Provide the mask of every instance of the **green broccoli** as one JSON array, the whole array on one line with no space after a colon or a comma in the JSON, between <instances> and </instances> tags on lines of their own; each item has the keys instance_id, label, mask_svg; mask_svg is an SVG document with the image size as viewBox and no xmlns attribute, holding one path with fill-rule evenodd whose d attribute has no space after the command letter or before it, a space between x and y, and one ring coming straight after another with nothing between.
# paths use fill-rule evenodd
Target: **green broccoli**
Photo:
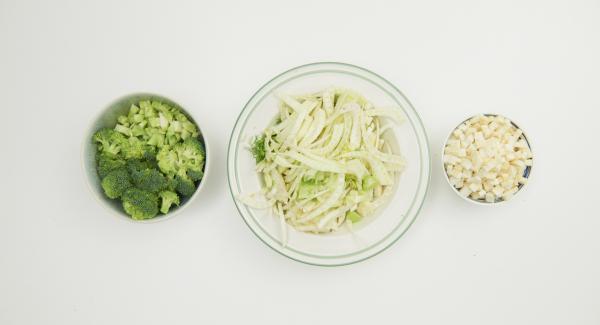
<instances>
[{"instance_id":1,"label":"green broccoli","mask_svg":"<svg viewBox=\"0 0 600 325\"><path fill-rule=\"evenodd\" d=\"M161 172L156 169L145 169L140 171L136 170L130 171L133 183L137 188L148 191L153 193L157 193L165 189L167 189L168 185L167 179L165 177Z\"/></svg>"},{"instance_id":2,"label":"green broccoli","mask_svg":"<svg viewBox=\"0 0 600 325\"><path fill-rule=\"evenodd\" d=\"M158 153L156 157L157 162L159 167L162 172L168 175L173 175L177 173L177 168L178 158L176 152L172 151L168 146L164 146Z\"/></svg>"},{"instance_id":3,"label":"green broccoli","mask_svg":"<svg viewBox=\"0 0 600 325\"><path fill-rule=\"evenodd\" d=\"M96 159L97 157L97 171L100 178L104 178L109 173L114 170L125 167L126 161L118 157L107 155L102 153L98 153Z\"/></svg>"},{"instance_id":4,"label":"green broccoli","mask_svg":"<svg viewBox=\"0 0 600 325\"><path fill-rule=\"evenodd\" d=\"M125 168L121 168L113 171L109 173L101 180L101 185L107 197L114 199L119 197L128 189L132 187L129 174Z\"/></svg>"},{"instance_id":5,"label":"green broccoli","mask_svg":"<svg viewBox=\"0 0 600 325\"><path fill-rule=\"evenodd\" d=\"M195 192L196 188L195 184L194 183L191 179L177 175L175 178L175 190L182 195L186 197L190 196Z\"/></svg>"},{"instance_id":6,"label":"green broccoli","mask_svg":"<svg viewBox=\"0 0 600 325\"><path fill-rule=\"evenodd\" d=\"M163 191L159 193L159 196L161 200L161 206L160 210L163 214L167 214L169 211L170 207L174 204L178 206L180 202L178 195L174 192L170 191Z\"/></svg>"},{"instance_id":7,"label":"green broccoli","mask_svg":"<svg viewBox=\"0 0 600 325\"><path fill-rule=\"evenodd\" d=\"M195 138L189 138L184 141L175 145L171 148L167 147L163 147L159 152L156 157L160 170L167 175L176 175L182 178L194 181L200 180L203 176L203 172L205 155L205 151L203 145Z\"/></svg>"},{"instance_id":8,"label":"green broccoli","mask_svg":"<svg viewBox=\"0 0 600 325\"><path fill-rule=\"evenodd\" d=\"M131 174L135 172L140 172L147 169L153 169L157 167L155 163L155 162L143 159L129 159L131 160L127 160L126 164L127 168L130 173Z\"/></svg>"},{"instance_id":9,"label":"green broccoli","mask_svg":"<svg viewBox=\"0 0 600 325\"><path fill-rule=\"evenodd\" d=\"M128 214L135 220L150 219L154 217L158 214L158 197L156 194L136 188L130 188L122 194L122 204L125 211Z\"/></svg>"},{"instance_id":10,"label":"green broccoli","mask_svg":"<svg viewBox=\"0 0 600 325\"><path fill-rule=\"evenodd\" d=\"M128 142L126 138L123 134L119 133L112 129L105 128L96 132L93 136L93 140L98 146L98 151L106 155L115 157L120 153L123 148Z\"/></svg>"},{"instance_id":11,"label":"green broccoli","mask_svg":"<svg viewBox=\"0 0 600 325\"><path fill-rule=\"evenodd\" d=\"M187 172L187 176L192 180L194 181L198 181L202 179L204 175L203 171L192 170L188 170Z\"/></svg>"},{"instance_id":12,"label":"green broccoli","mask_svg":"<svg viewBox=\"0 0 600 325\"><path fill-rule=\"evenodd\" d=\"M130 137L127 141L122 150L122 155L127 159L138 159L147 156L150 150L150 155L152 149L141 140L136 137Z\"/></svg>"},{"instance_id":13,"label":"green broccoli","mask_svg":"<svg viewBox=\"0 0 600 325\"><path fill-rule=\"evenodd\" d=\"M265 159L266 154L265 143L265 136L263 133L262 135L255 137L252 143L251 148L251 152L255 159L256 163L258 163Z\"/></svg>"}]
</instances>

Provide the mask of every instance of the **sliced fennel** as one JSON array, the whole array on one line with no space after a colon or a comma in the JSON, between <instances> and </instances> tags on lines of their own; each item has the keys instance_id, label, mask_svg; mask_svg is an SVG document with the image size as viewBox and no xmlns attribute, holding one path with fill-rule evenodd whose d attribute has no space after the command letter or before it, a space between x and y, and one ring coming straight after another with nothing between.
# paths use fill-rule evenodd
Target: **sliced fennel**
<instances>
[{"instance_id":1,"label":"sliced fennel","mask_svg":"<svg viewBox=\"0 0 600 325\"><path fill-rule=\"evenodd\" d=\"M382 137L391 124L381 124L384 118L400 124L403 119L398 108L376 108L357 92L344 89L327 89L322 92L303 96L277 95L281 99L277 120L252 140L251 151L257 163L256 169L262 179L263 189L258 193L241 196L239 201L251 207L271 209L272 214L280 218L283 231L286 223L301 231L317 233L332 232L347 224L355 223L372 214L389 199L394 184L405 165L404 159L398 154L392 153L390 147ZM282 236L287 238L284 230Z\"/></svg>"}]
</instances>

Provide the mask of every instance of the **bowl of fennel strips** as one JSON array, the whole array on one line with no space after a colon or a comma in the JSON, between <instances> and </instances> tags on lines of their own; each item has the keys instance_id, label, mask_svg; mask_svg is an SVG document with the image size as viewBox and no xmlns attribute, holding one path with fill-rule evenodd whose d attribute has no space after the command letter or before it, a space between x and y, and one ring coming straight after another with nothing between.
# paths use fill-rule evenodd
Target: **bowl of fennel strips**
<instances>
[{"instance_id":1,"label":"bowl of fennel strips","mask_svg":"<svg viewBox=\"0 0 600 325\"><path fill-rule=\"evenodd\" d=\"M275 77L254 94L243 109L236 123L229 143L227 164L229 186L237 208L242 218L255 235L275 251L294 260L314 265L331 266L349 264L364 260L383 251L401 237L414 221L419 212L427 191L430 172L430 156L425 130L416 111L403 94L389 82L372 72L353 65L338 63L314 63L294 68Z\"/></svg>"},{"instance_id":2,"label":"bowl of fennel strips","mask_svg":"<svg viewBox=\"0 0 600 325\"><path fill-rule=\"evenodd\" d=\"M112 213L124 219L141 223L148 223L167 219L181 212L197 195L208 170L207 149L206 143L197 122L179 105L168 98L152 94L140 93L121 97L109 105L94 119L85 136L82 153L83 168L89 187L97 200Z\"/></svg>"}]
</instances>

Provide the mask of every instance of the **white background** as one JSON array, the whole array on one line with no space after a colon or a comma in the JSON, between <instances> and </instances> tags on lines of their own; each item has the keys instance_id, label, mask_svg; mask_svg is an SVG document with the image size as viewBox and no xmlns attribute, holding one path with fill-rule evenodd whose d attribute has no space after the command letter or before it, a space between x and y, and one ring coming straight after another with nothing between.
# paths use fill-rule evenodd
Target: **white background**
<instances>
[{"instance_id":1,"label":"white background","mask_svg":"<svg viewBox=\"0 0 600 325\"><path fill-rule=\"evenodd\" d=\"M283 324L600 324L600 214L597 210L599 190L600 30L600 1L366 1L361 3L302 1L189 2L79 1L0 1L0 305L0 324L207 324L230 323ZM254 237L238 215L226 187L225 150L234 121L248 98L268 79L288 68L315 61L341 61L363 66L387 78L409 97L426 124L434 161L430 191L421 214L406 235L387 251L363 263L337 268L322 268L300 264L278 255ZM111 216L95 202L84 183L79 158L83 132L94 115L114 98L136 91L157 92L180 102L202 123L213 150L210 159L214 167L199 198L184 213L169 221L147 225L134 224ZM478 112L496 112L512 118L524 128L533 143L535 158L532 183L510 203L496 208L469 205L454 194L442 178L439 153L444 136L459 120Z\"/></svg>"}]
</instances>

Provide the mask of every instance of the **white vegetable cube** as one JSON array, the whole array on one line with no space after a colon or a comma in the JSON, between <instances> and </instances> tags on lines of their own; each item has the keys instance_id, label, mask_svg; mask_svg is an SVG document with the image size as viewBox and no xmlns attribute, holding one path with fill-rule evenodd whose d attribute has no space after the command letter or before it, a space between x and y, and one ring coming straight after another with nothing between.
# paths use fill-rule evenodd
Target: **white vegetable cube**
<instances>
[{"instance_id":1,"label":"white vegetable cube","mask_svg":"<svg viewBox=\"0 0 600 325\"><path fill-rule=\"evenodd\" d=\"M475 183L470 183L468 187L469 187L469 189L473 192L478 191L482 188L481 184Z\"/></svg>"},{"instance_id":2,"label":"white vegetable cube","mask_svg":"<svg viewBox=\"0 0 600 325\"><path fill-rule=\"evenodd\" d=\"M452 132L444 150L445 155L443 159L450 182L464 196L468 196L474 199L483 199L487 202L494 202L499 198L508 199L517 192L519 184L524 184L527 180L522 176L526 167L532 164L532 155L523 136L523 132L515 127L509 120L501 116L480 116L474 117L463 123Z\"/></svg>"},{"instance_id":3,"label":"white vegetable cube","mask_svg":"<svg viewBox=\"0 0 600 325\"><path fill-rule=\"evenodd\" d=\"M470 195L472 191L468 188L470 187L464 186L466 187L462 187L459 191L459 195L460 194L465 197L469 196Z\"/></svg>"},{"instance_id":4,"label":"white vegetable cube","mask_svg":"<svg viewBox=\"0 0 600 325\"><path fill-rule=\"evenodd\" d=\"M473 166L472 162L468 159L463 159L461 160L461 164L465 170L470 170L474 167Z\"/></svg>"},{"instance_id":5,"label":"white vegetable cube","mask_svg":"<svg viewBox=\"0 0 600 325\"><path fill-rule=\"evenodd\" d=\"M497 197L501 197L504 193L505 192L503 188L499 186L495 186L492 191L495 196Z\"/></svg>"}]
</instances>

